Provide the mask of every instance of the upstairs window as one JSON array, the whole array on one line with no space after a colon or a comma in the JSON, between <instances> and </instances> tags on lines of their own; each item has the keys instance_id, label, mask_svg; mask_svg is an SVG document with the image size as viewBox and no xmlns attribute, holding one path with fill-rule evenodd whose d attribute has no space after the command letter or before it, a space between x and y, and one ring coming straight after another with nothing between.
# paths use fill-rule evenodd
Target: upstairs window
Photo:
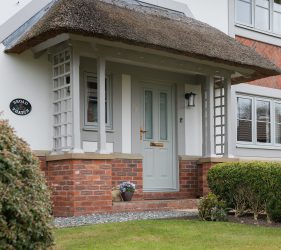
<instances>
[{"instance_id":1,"label":"upstairs window","mask_svg":"<svg viewBox=\"0 0 281 250\"><path fill-rule=\"evenodd\" d=\"M235 13L236 19L236 23L263 31L275 33L281 35L281 0L236 0L236 9Z\"/></svg>"},{"instance_id":2,"label":"upstairs window","mask_svg":"<svg viewBox=\"0 0 281 250\"><path fill-rule=\"evenodd\" d=\"M265 98L246 96L237 96L237 142L242 144L265 145L281 146L281 102L279 101Z\"/></svg>"}]
</instances>

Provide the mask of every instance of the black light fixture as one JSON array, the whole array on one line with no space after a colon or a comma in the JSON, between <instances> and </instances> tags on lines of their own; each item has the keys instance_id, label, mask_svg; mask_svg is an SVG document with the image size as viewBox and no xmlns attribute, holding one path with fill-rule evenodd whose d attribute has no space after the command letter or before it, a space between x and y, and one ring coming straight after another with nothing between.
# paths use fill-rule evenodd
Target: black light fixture
<instances>
[{"instance_id":1,"label":"black light fixture","mask_svg":"<svg viewBox=\"0 0 281 250\"><path fill-rule=\"evenodd\" d=\"M187 93L185 95L185 99L187 100L188 104L187 106L190 107L195 107L195 98L196 94L192 92Z\"/></svg>"}]
</instances>

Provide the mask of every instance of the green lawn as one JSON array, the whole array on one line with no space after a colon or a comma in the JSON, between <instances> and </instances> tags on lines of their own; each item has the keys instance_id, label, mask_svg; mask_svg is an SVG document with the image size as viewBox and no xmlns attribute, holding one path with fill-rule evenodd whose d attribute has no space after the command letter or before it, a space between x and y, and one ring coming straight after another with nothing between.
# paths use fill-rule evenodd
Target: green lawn
<instances>
[{"instance_id":1,"label":"green lawn","mask_svg":"<svg viewBox=\"0 0 281 250\"><path fill-rule=\"evenodd\" d=\"M236 224L223 222L205 222L182 220L152 220L150 221L137 221L125 223L119 223L89 226L73 228L59 229L55 230L56 243L55 250L61 250L100 249L104 250L113 249L111 250L122 249L158 250L183 249L228 249L247 249L272 250L281 248L281 229L277 228L269 228Z\"/></svg>"}]
</instances>

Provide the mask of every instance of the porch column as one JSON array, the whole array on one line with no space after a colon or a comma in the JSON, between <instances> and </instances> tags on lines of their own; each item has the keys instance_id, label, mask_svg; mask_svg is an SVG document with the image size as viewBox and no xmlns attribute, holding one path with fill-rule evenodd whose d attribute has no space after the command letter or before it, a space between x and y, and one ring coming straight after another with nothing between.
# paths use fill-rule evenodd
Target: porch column
<instances>
[{"instance_id":1,"label":"porch column","mask_svg":"<svg viewBox=\"0 0 281 250\"><path fill-rule=\"evenodd\" d=\"M106 115L105 106L105 67L106 63L104 57L98 57L97 60L97 79L98 87L97 85L98 95L98 148L97 152L100 153L107 153L106 146L106 128L105 113Z\"/></svg>"},{"instance_id":2,"label":"porch column","mask_svg":"<svg viewBox=\"0 0 281 250\"><path fill-rule=\"evenodd\" d=\"M225 98L225 134L224 153L224 157L230 158L228 157L234 157L234 149L235 141L234 134L236 133L233 133L232 126L233 122L232 121L232 117L234 116L231 112L231 80L230 76L228 77L226 77L225 82L224 88Z\"/></svg>"},{"instance_id":3,"label":"porch column","mask_svg":"<svg viewBox=\"0 0 281 250\"><path fill-rule=\"evenodd\" d=\"M72 152L75 153L83 153L83 151L81 145L81 124L80 103L80 57L74 50L73 55L73 90L72 99L73 105L72 103L73 108L73 112L72 116L73 120L72 122L73 126L73 147Z\"/></svg>"},{"instance_id":4,"label":"porch column","mask_svg":"<svg viewBox=\"0 0 281 250\"><path fill-rule=\"evenodd\" d=\"M206 80L202 87L202 120L202 125L203 129L202 134L203 134L202 151L203 157L215 157L214 134L214 75L210 75L206 77Z\"/></svg>"}]
</instances>

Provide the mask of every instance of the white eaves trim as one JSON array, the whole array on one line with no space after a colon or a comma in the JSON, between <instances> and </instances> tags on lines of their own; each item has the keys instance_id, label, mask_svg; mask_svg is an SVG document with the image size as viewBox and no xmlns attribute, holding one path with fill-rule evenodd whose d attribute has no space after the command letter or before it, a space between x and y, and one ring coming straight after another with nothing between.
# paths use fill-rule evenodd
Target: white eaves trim
<instances>
[{"instance_id":1,"label":"white eaves trim","mask_svg":"<svg viewBox=\"0 0 281 250\"><path fill-rule=\"evenodd\" d=\"M0 42L1 42L15 31L26 22L42 9L53 0L33 0L25 6L9 19L4 23L0 26Z\"/></svg>"}]
</instances>

